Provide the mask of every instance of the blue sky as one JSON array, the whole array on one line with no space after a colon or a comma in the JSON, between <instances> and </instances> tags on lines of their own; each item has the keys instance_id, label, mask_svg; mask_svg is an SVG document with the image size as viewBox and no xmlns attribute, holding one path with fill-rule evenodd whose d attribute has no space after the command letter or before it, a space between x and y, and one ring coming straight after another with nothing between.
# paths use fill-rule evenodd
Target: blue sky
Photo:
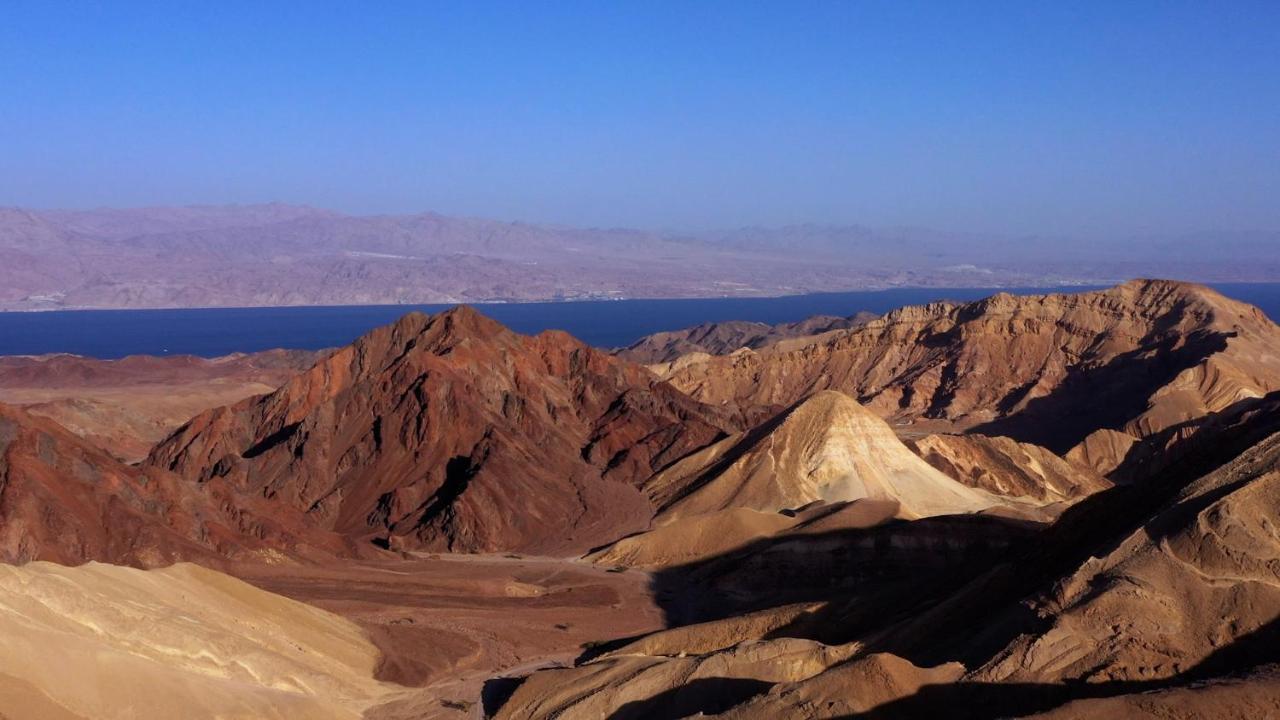
<instances>
[{"instance_id":1,"label":"blue sky","mask_svg":"<svg viewBox=\"0 0 1280 720\"><path fill-rule=\"evenodd\" d=\"M647 2L108 3L6 0L0 10L0 206L73 207L276 201L308 203L357 213L422 211L581 225L683 229L805 222L924 226L974 232L1113 235L1213 230L1277 230L1280 222L1280 2L1141 2Z\"/></svg>"}]
</instances>

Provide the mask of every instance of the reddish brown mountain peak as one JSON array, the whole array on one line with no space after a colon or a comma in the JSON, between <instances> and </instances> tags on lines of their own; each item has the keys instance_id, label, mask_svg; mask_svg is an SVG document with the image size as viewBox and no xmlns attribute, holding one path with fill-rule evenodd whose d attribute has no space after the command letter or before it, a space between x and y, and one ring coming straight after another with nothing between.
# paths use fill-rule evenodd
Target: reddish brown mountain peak
<instances>
[{"instance_id":1,"label":"reddish brown mountain peak","mask_svg":"<svg viewBox=\"0 0 1280 720\"><path fill-rule=\"evenodd\" d=\"M461 304L435 314L435 317L460 325L480 327L485 324L500 326L500 324L484 315L472 306Z\"/></svg>"},{"instance_id":2,"label":"reddish brown mountain peak","mask_svg":"<svg viewBox=\"0 0 1280 720\"><path fill-rule=\"evenodd\" d=\"M490 318L468 305L458 305L431 315L417 310L408 312L389 325L376 328L360 338L357 343L366 339L375 340L384 336L394 338L409 337L429 332L439 333L444 332L457 336L470 335L486 336L505 331L509 332L502 324Z\"/></svg>"},{"instance_id":3,"label":"reddish brown mountain peak","mask_svg":"<svg viewBox=\"0 0 1280 720\"><path fill-rule=\"evenodd\" d=\"M467 305L460 305L427 317L422 330L424 334L439 334L457 339L469 337L489 337L513 334L507 327Z\"/></svg>"},{"instance_id":4,"label":"reddish brown mountain peak","mask_svg":"<svg viewBox=\"0 0 1280 720\"><path fill-rule=\"evenodd\" d=\"M305 512L316 526L387 547L462 550L583 550L644 526L652 512L636 486L658 468L736 428L727 412L703 406L656 380L648 370L588 347L564 333L521 336L466 305L433 315L412 314L372 332L270 395L203 414L154 449L148 462L197 480L219 478Z\"/></svg>"}]
</instances>

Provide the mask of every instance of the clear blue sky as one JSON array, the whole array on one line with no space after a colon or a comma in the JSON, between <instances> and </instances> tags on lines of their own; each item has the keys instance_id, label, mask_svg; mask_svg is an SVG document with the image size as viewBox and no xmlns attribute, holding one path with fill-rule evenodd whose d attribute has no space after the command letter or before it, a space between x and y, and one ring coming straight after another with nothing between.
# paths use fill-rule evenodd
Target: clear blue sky
<instances>
[{"instance_id":1,"label":"clear blue sky","mask_svg":"<svg viewBox=\"0 0 1280 720\"><path fill-rule=\"evenodd\" d=\"M1280 2L654 2L169 2L77 2L5 0L0 12L0 205L67 207L278 201L307 203L358 213L421 211L583 225L694 228L801 222L919 225L951 230L1093 234L1221 229L1280 229Z\"/></svg>"}]
</instances>

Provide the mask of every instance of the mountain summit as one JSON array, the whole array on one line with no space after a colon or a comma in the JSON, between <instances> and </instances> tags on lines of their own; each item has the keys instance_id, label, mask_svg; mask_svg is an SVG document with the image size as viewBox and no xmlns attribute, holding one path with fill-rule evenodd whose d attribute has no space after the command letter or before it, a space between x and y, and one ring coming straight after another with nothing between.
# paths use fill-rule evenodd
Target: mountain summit
<instances>
[{"instance_id":1,"label":"mountain summit","mask_svg":"<svg viewBox=\"0 0 1280 720\"><path fill-rule=\"evenodd\" d=\"M652 513L638 485L656 469L740 427L732 413L693 401L642 368L586 346L560 331L523 337L465 306L431 316L414 312L338 351L271 394L201 414L154 449L147 463L201 482L217 477L302 511L318 526L389 547L474 551L515 550L548 552L587 548L644 525Z\"/></svg>"}]
</instances>

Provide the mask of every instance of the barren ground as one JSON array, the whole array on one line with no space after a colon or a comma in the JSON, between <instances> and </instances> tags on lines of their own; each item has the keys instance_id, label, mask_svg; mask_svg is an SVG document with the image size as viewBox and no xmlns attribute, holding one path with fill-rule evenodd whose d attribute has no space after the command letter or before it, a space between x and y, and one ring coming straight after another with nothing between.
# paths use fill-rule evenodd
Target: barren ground
<instances>
[{"instance_id":1,"label":"barren ground","mask_svg":"<svg viewBox=\"0 0 1280 720\"><path fill-rule=\"evenodd\" d=\"M512 689L497 681L485 689L485 681L496 676L526 674L534 669L571 663L590 643L646 633L663 627L662 614L651 598L649 574L636 570L613 572L571 559L493 555L425 555L413 559L386 563L321 567L245 566L231 568L232 573L257 586L344 616L364 628L383 655L376 677L420 689L371 712L372 718L459 718L473 716L484 695L491 701Z\"/></svg>"}]
</instances>

